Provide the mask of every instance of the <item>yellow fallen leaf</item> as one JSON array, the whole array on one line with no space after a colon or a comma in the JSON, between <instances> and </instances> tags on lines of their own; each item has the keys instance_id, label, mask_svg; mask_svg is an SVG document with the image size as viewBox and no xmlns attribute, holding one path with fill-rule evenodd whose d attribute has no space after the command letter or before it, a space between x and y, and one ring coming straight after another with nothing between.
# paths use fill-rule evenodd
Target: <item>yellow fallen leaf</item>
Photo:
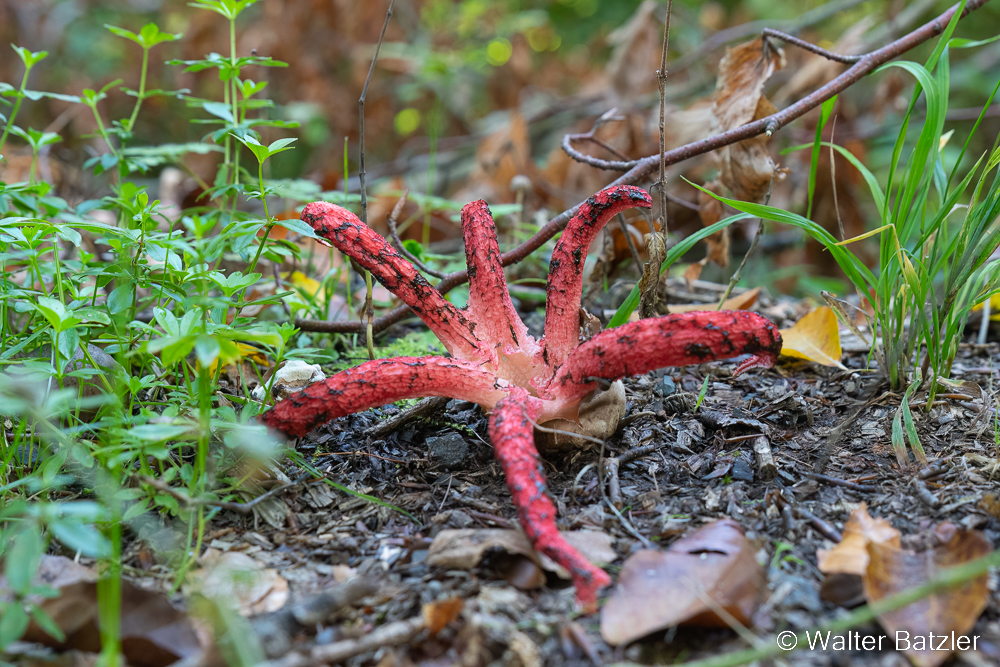
<instances>
[{"instance_id":1,"label":"yellow fallen leaf","mask_svg":"<svg viewBox=\"0 0 1000 667\"><path fill-rule=\"evenodd\" d=\"M323 297L323 295L319 294L321 285L318 281L310 277L299 271L292 272L282 272L281 277L295 287L312 296Z\"/></svg>"},{"instance_id":2,"label":"yellow fallen leaf","mask_svg":"<svg viewBox=\"0 0 1000 667\"><path fill-rule=\"evenodd\" d=\"M791 327L780 331L783 339L781 354L787 356L806 359L822 365L845 368L839 361L842 354L838 324L835 313L828 306L821 306L812 310Z\"/></svg>"},{"instance_id":3,"label":"yellow fallen leaf","mask_svg":"<svg viewBox=\"0 0 1000 667\"><path fill-rule=\"evenodd\" d=\"M990 306L990 319L994 321L1000 321L1000 294L992 296L989 300ZM981 303L972 307L970 311L975 311L982 310L985 304Z\"/></svg>"}]
</instances>

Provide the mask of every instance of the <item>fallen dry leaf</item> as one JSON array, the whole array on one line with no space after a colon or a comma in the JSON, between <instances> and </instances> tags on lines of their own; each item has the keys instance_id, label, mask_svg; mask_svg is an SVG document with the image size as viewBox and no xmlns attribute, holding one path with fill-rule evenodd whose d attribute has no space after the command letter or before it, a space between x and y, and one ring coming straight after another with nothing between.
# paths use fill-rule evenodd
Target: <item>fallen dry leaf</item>
<instances>
[{"instance_id":1,"label":"fallen dry leaf","mask_svg":"<svg viewBox=\"0 0 1000 667\"><path fill-rule=\"evenodd\" d=\"M66 635L65 641L59 643L32 621L23 637L25 641L37 642L61 651L100 652L101 642L98 620L97 576L94 571L65 557L45 555L36 574L36 585L44 585L59 591L55 597L35 600L38 605ZM163 594L143 590L124 580L122 584L121 619L121 646L128 663L140 667L163 667L182 659L196 656L203 650L192 625L186 615L175 609ZM3 587L0 583L0 597L3 597Z\"/></svg>"},{"instance_id":2,"label":"fallen dry leaf","mask_svg":"<svg viewBox=\"0 0 1000 667\"><path fill-rule=\"evenodd\" d=\"M981 498L977 504L977 507L990 514L995 518L1000 519L1000 497L995 493L987 493Z\"/></svg>"},{"instance_id":3,"label":"fallen dry leaf","mask_svg":"<svg viewBox=\"0 0 1000 667\"><path fill-rule=\"evenodd\" d=\"M714 119L713 131L723 131L735 128L774 112L774 107L763 96L763 85L784 63L783 52L758 38L728 49L719 66L715 103L712 110ZM739 200L759 201L768 191L775 168L766 148L767 136L758 136L721 149L718 153L721 164L719 179Z\"/></svg>"},{"instance_id":4,"label":"fallen dry leaf","mask_svg":"<svg viewBox=\"0 0 1000 667\"><path fill-rule=\"evenodd\" d=\"M216 549L207 549L201 560L203 567L191 574L192 585L185 586L186 593L195 592L214 600L222 599L238 610L241 615L247 616L276 611L282 608L289 598L288 582L273 569L267 568L247 555L240 552L221 552Z\"/></svg>"},{"instance_id":5,"label":"fallen dry leaf","mask_svg":"<svg viewBox=\"0 0 1000 667\"><path fill-rule=\"evenodd\" d=\"M842 353L837 319L834 311L825 305L814 309L804 316L790 328L780 330L783 341L781 355L805 359L823 365L844 368L840 361Z\"/></svg>"},{"instance_id":6,"label":"fallen dry leaf","mask_svg":"<svg viewBox=\"0 0 1000 667\"><path fill-rule=\"evenodd\" d=\"M422 614L424 621L426 627L432 636L435 636L450 623L456 619L463 608L464 604L462 598L457 597L453 597L442 600L437 600L427 603L422 606Z\"/></svg>"},{"instance_id":7,"label":"fallen dry leaf","mask_svg":"<svg viewBox=\"0 0 1000 667\"><path fill-rule=\"evenodd\" d=\"M940 640L946 637L963 638L972 628L989 601L988 575L984 573L960 587L926 597L904 608L879 615L879 621L888 634L895 639L897 649L902 650L916 667L936 667L949 658L958 640L940 645ZM990 543L981 532L970 530L952 530L945 531L952 534L949 540L934 550L920 553L905 551L889 543L869 543L868 548L871 561L863 579L866 598L870 603L925 583L942 569L974 560L992 551ZM932 643L931 634L938 639Z\"/></svg>"},{"instance_id":8,"label":"fallen dry leaf","mask_svg":"<svg viewBox=\"0 0 1000 667\"><path fill-rule=\"evenodd\" d=\"M817 550L818 569L825 574L844 573L860 577L864 575L869 565L868 543L886 544L900 548L900 532L883 519L870 517L866 503L862 502L859 508L853 511L844 528L842 540L830 550Z\"/></svg>"},{"instance_id":9,"label":"fallen dry leaf","mask_svg":"<svg viewBox=\"0 0 1000 667\"><path fill-rule=\"evenodd\" d=\"M429 565L451 569L469 570L477 566L488 551L496 549L512 555L527 557L536 565L565 579L571 579L569 573L545 556L534 551L526 537L520 531L499 529L451 529L441 531L434 539L429 549L426 561ZM561 532L565 540L593 564L603 566L618 558L617 554L611 547L612 537L600 531L582 530ZM523 572L518 575L529 580Z\"/></svg>"},{"instance_id":10,"label":"fallen dry leaf","mask_svg":"<svg viewBox=\"0 0 1000 667\"><path fill-rule=\"evenodd\" d=\"M630 642L655 631L681 624L724 627L724 622L713 609L722 608L742 623L748 623L758 605L763 587L763 571L755 557L755 548L745 537L739 524L729 518L712 523L676 542L666 551L641 550L626 560L613 594L601 611L601 635L609 644L616 645Z\"/></svg>"}]
</instances>

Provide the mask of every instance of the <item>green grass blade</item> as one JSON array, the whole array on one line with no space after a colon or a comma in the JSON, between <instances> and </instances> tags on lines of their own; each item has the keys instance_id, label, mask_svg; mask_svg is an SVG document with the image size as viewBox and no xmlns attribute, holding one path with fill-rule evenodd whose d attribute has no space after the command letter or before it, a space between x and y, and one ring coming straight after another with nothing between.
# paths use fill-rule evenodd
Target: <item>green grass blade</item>
<instances>
[{"instance_id":1,"label":"green grass blade","mask_svg":"<svg viewBox=\"0 0 1000 667\"><path fill-rule=\"evenodd\" d=\"M811 219L811 215L814 199L816 178L820 149L822 142L822 132L832 112L837 99L836 95L822 104L820 118L816 128L815 139L812 148L808 186L808 195L807 212L806 217Z\"/></svg>"},{"instance_id":2,"label":"green grass blade","mask_svg":"<svg viewBox=\"0 0 1000 667\"><path fill-rule=\"evenodd\" d=\"M735 222L752 217L746 214L738 214L724 219L712 225L703 228L679 242L668 251L660 269L660 274L667 270L699 241L725 228ZM608 328L617 327L627 322L632 313L639 304L639 289L637 283L608 323Z\"/></svg>"}]
</instances>

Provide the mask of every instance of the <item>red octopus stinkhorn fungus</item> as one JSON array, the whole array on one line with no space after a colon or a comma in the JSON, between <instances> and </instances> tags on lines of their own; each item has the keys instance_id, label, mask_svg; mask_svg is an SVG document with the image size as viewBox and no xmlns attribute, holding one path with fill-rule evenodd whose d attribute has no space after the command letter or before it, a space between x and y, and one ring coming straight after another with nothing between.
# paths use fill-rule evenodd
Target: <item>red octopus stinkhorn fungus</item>
<instances>
[{"instance_id":1,"label":"red octopus stinkhorn fungus","mask_svg":"<svg viewBox=\"0 0 1000 667\"><path fill-rule=\"evenodd\" d=\"M651 207L650 195L636 186L614 186L589 197L567 225L552 255L548 279L544 338L538 341L528 334L511 301L503 271L494 222L485 201L472 202L463 208L462 215L470 288L468 307L462 311L447 301L420 273L379 235L344 208L321 201L307 205L301 216L318 234L355 260L405 303L431 328L452 356L405 357L369 361L310 386L280 402L260 417L265 424L289 435L303 436L322 423L356 412L408 398L442 396L476 402L491 415L489 432L523 527L535 547L571 572L581 606L595 610L598 590L611 582L607 574L589 563L562 538L555 525L556 509L547 494L545 477L533 439L533 426L554 419L577 419L580 399L598 387L596 379L614 380L668 366L680 366L750 355L734 372L772 365L781 348L781 336L773 323L757 314L741 311L693 312L645 319L599 333L581 344L579 338L582 275L588 247L609 218L630 207Z\"/></svg>"}]
</instances>

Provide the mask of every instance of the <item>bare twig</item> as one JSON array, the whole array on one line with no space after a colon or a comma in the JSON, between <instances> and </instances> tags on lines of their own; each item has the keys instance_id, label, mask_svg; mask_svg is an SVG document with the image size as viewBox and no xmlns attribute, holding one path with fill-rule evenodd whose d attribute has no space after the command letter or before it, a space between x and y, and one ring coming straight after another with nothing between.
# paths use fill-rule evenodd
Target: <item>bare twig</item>
<instances>
[{"instance_id":1,"label":"bare twig","mask_svg":"<svg viewBox=\"0 0 1000 667\"><path fill-rule=\"evenodd\" d=\"M863 57L859 55L847 55L835 53L822 48L804 40L780 31L769 28L765 28L762 32L762 38L776 38L805 50L816 54L833 61L848 64L853 64Z\"/></svg>"},{"instance_id":2,"label":"bare twig","mask_svg":"<svg viewBox=\"0 0 1000 667\"><path fill-rule=\"evenodd\" d=\"M666 151L663 155L664 165L669 166L764 133L771 134L843 91L885 63L911 50L942 32L957 10L958 5L954 5L936 18L894 41L867 54L839 75L809 95L780 111L742 126ZM579 208L579 204L557 215L522 244L500 256L504 267L522 260L562 230ZM610 185L635 184L648 178L659 166L660 155L653 155L631 162L623 162L621 169L627 171ZM336 322L296 319L296 326L305 331L354 333L365 331L365 323L358 321ZM410 312L408 306L400 306L371 322L375 331L380 331L403 319ZM438 291L445 293L468 280L468 271L464 270L447 275L437 286ZM982 7L990 0L969 0L963 13L965 15Z\"/></svg>"},{"instance_id":3,"label":"bare twig","mask_svg":"<svg viewBox=\"0 0 1000 667\"><path fill-rule=\"evenodd\" d=\"M443 409L451 399L444 397L431 397L422 400L388 419L378 423L367 430L364 436L375 439L383 438L410 422L426 417Z\"/></svg>"},{"instance_id":4,"label":"bare twig","mask_svg":"<svg viewBox=\"0 0 1000 667\"><path fill-rule=\"evenodd\" d=\"M367 225L367 204L365 158L365 102L368 90L389 21L392 15L394 0L390 0L382 28L358 104L359 108L359 173L361 196L361 222ZM373 341L374 329L373 322L374 318L373 287L371 273L365 269L366 295L365 314L367 321L365 328L367 348L370 360L375 358Z\"/></svg>"},{"instance_id":5,"label":"bare twig","mask_svg":"<svg viewBox=\"0 0 1000 667\"><path fill-rule=\"evenodd\" d=\"M864 492L873 493L878 491L878 487L874 485L866 485L821 474L812 472L805 472L804 475L811 479L829 484L834 486L838 486L860 492Z\"/></svg>"},{"instance_id":6,"label":"bare twig","mask_svg":"<svg viewBox=\"0 0 1000 667\"><path fill-rule=\"evenodd\" d=\"M775 478L777 474L777 467L774 460L768 437L763 435L756 435L752 441L752 445L756 460L759 478L763 481L769 481Z\"/></svg>"},{"instance_id":7,"label":"bare twig","mask_svg":"<svg viewBox=\"0 0 1000 667\"><path fill-rule=\"evenodd\" d=\"M393 243L407 259L421 271L427 274L440 279L445 277L444 273L432 269L422 262L405 247L399 235L397 227L399 217L406 202L409 192L408 188L399 199L391 212L387 217L387 223Z\"/></svg>"},{"instance_id":8,"label":"bare twig","mask_svg":"<svg viewBox=\"0 0 1000 667\"><path fill-rule=\"evenodd\" d=\"M139 476L140 481L149 485L189 506L197 506L216 507L234 511L244 514L250 514L254 507L264 501L290 488L297 486L311 477L311 473L306 473L291 482L278 486L251 500L243 503L219 501L191 497L185 493L157 479L145 476Z\"/></svg>"}]
</instances>

